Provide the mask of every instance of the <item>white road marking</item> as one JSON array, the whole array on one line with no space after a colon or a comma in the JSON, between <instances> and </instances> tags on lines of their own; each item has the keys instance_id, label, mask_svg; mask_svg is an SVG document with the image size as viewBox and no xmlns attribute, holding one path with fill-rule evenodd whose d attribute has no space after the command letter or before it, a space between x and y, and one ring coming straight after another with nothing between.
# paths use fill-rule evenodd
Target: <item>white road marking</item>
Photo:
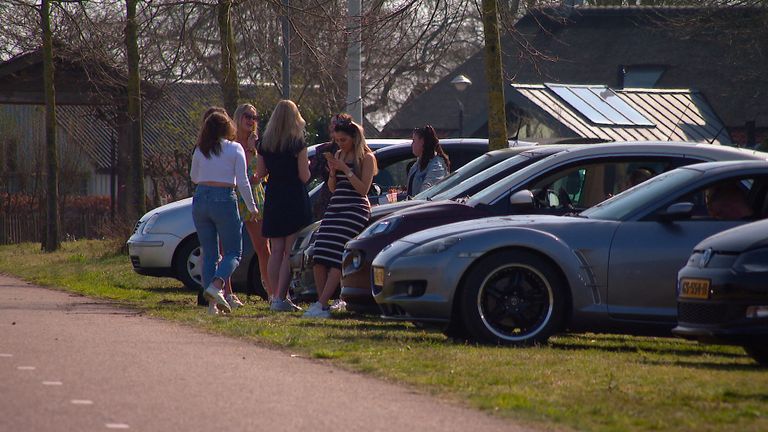
<instances>
[{"instance_id":1,"label":"white road marking","mask_svg":"<svg viewBox=\"0 0 768 432\"><path fill-rule=\"evenodd\" d=\"M33 366L18 366L17 369L20 370L34 370L37 368Z\"/></svg>"},{"instance_id":2,"label":"white road marking","mask_svg":"<svg viewBox=\"0 0 768 432\"><path fill-rule=\"evenodd\" d=\"M0 358L9 358L13 356L12 354L6 353L0 353Z\"/></svg>"},{"instance_id":3,"label":"white road marking","mask_svg":"<svg viewBox=\"0 0 768 432\"><path fill-rule=\"evenodd\" d=\"M70 404L81 405L92 405L93 403L93 401L89 400L84 400L74 399L70 401L72 403Z\"/></svg>"},{"instance_id":4,"label":"white road marking","mask_svg":"<svg viewBox=\"0 0 768 432\"><path fill-rule=\"evenodd\" d=\"M110 429L129 429L129 425L120 423L108 423L104 425Z\"/></svg>"},{"instance_id":5,"label":"white road marking","mask_svg":"<svg viewBox=\"0 0 768 432\"><path fill-rule=\"evenodd\" d=\"M63 385L63 382L59 381L43 381L42 384L48 386L59 386Z\"/></svg>"}]
</instances>

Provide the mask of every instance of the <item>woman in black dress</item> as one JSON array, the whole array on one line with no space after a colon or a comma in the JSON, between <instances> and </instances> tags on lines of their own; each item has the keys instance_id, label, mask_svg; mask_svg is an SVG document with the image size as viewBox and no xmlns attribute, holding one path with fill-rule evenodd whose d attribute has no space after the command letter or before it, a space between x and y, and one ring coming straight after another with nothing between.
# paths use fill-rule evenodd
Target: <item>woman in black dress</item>
<instances>
[{"instance_id":1,"label":"woman in black dress","mask_svg":"<svg viewBox=\"0 0 768 432\"><path fill-rule=\"evenodd\" d=\"M295 104L289 100L281 100L276 106L266 127L263 138L258 147L259 157L257 161L256 176L262 178L269 175L266 185L262 231L263 236L270 239L271 253L268 263L268 271L269 283L275 295L269 308L275 311L289 311L302 310L287 298L288 287L290 279L289 248L295 240L298 232L311 222L310 204L305 184L310 178L309 163L304 139L305 123Z\"/></svg>"},{"instance_id":2,"label":"woman in black dress","mask_svg":"<svg viewBox=\"0 0 768 432\"><path fill-rule=\"evenodd\" d=\"M328 302L338 286L341 276L342 252L347 241L359 234L367 225L370 214L370 204L367 197L374 176L377 172L376 159L366 143L362 127L350 120L341 120L334 126L334 137L339 146L339 151L334 155L326 153L330 173L327 184L333 193L316 235L314 247L314 265L313 270L315 282L318 292L318 302L311 305L304 316L318 318L330 318L330 311Z\"/></svg>"}]
</instances>

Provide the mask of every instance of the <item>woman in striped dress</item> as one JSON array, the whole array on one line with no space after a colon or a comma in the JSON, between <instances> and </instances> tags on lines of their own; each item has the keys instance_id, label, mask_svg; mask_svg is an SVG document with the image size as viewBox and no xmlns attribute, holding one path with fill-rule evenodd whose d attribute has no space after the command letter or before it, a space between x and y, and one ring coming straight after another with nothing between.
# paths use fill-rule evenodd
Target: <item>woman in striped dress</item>
<instances>
[{"instance_id":1,"label":"woman in striped dress","mask_svg":"<svg viewBox=\"0 0 768 432\"><path fill-rule=\"evenodd\" d=\"M362 126L344 118L334 126L334 139L339 146L339 150L334 156L326 152L329 170L328 187L333 193L316 235L314 247L314 261L313 272L318 294L318 302L311 305L304 315L305 317L330 318L329 301L337 288L341 277L342 254L346 243L361 232L367 225L370 215L370 204L367 197L374 176L377 172L376 160L365 139Z\"/></svg>"}]
</instances>

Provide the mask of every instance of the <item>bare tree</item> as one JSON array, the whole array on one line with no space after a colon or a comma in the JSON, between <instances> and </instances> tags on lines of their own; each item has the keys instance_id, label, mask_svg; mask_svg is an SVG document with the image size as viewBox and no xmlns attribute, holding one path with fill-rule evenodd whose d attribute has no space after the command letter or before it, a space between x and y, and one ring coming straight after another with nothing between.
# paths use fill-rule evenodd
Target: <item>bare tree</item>
<instances>
[{"instance_id":1,"label":"bare tree","mask_svg":"<svg viewBox=\"0 0 768 432\"><path fill-rule=\"evenodd\" d=\"M58 153L56 139L56 123L54 77L53 46L50 16L50 0L42 0L40 7L40 20L42 29L43 75L45 99L46 164L47 179L46 184L46 228L42 248L49 253L58 250L61 245L60 235L58 175Z\"/></svg>"},{"instance_id":2,"label":"bare tree","mask_svg":"<svg viewBox=\"0 0 768 432\"><path fill-rule=\"evenodd\" d=\"M133 210L127 215L132 219L136 219L146 212L144 178L144 162L142 106L141 83L139 67L138 32L136 18L136 8L139 0L126 0L126 11L125 40L127 56L128 81L127 83L128 115L130 123L129 134L129 139L131 151L131 165L130 180L132 184L133 202Z\"/></svg>"},{"instance_id":3,"label":"bare tree","mask_svg":"<svg viewBox=\"0 0 768 432\"><path fill-rule=\"evenodd\" d=\"M231 12L232 10L232 0L219 0L217 10L220 40L221 64L221 76L220 80L224 102L224 106L229 113L233 114L239 102L239 83L237 65L237 55L235 42L233 33Z\"/></svg>"}]
</instances>

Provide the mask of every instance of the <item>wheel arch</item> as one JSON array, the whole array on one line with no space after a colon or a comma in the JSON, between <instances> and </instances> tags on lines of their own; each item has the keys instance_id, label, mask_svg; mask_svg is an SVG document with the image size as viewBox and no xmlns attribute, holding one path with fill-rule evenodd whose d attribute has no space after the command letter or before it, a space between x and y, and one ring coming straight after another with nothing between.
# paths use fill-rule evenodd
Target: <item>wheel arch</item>
<instances>
[{"instance_id":1,"label":"wheel arch","mask_svg":"<svg viewBox=\"0 0 768 432\"><path fill-rule=\"evenodd\" d=\"M193 233L184 238L177 246L174 251L171 263L172 270L176 278L181 277L177 273L178 263L177 259L181 259L179 255L181 250L190 242L195 241L199 244L199 240L196 232Z\"/></svg>"},{"instance_id":2,"label":"wheel arch","mask_svg":"<svg viewBox=\"0 0 768 432\"><path fill-rule=\"evenodd\" d=\"M559 263L550 255L536 248L522 245L508 245L497 247L490 249L475 259L470 266L466 268L458 282L457 287L453 294L451 309L451 326L460 324L454 320L461 320L460 303L466 280L474 269L477 267L482 260L494 254L508 252L523 252L532 254L552 265L565 285L565 316L563 320L561 330L567 328L571 320L573 312L573 287L566 274Z\"/></svg>"}]
</instances>

